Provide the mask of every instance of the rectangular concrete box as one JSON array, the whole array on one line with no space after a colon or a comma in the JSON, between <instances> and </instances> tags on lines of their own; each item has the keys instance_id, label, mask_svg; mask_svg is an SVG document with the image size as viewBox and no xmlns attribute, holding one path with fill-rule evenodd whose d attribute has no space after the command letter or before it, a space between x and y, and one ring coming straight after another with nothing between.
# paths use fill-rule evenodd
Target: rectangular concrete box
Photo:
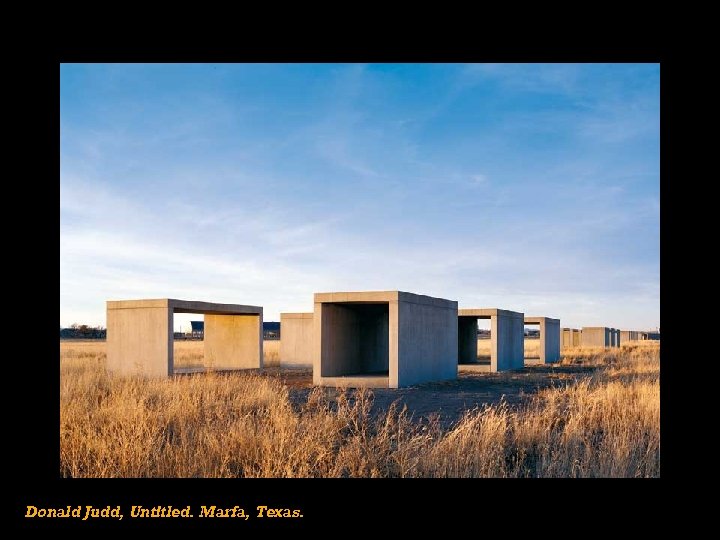
<instances>
[{"instance_id":1,"label":"rectangular concrete box","mask_svg":"<svg viewBox=\"0 0 720 540\"><path fill-rule=\"evenodd\" d=\"M121 375L141 375L149 377L166 377L175 373L173 357L173 313L192 313L205 315L204 332L204 353L206 365L215 370L230 370L262 367L263 344L262 327L262 307L254 306L168 299L107 301L107 366L111 373Z\"/></svg>"},{"instance_id":2,"label":"rectangular concrete box","mask_svg":"<svg viewBox=\"0 0 720 540\"><path fill-rule=\"evenodd\" d=\"M313 336L313 381L315 385L353 387L382 387L397 388L425 382L455 379L457 375L457 302L449 300L399 291L315 293L314 297Z\"/></svg>"},{"instance_id":3,"label":"rectangular concrete box","mask_svg":"<svg viewBox=\"0 0 720 540\"><path fill-rule=\"evenodd\" d=\"M312 356L313 346L312 336L313 328L313 312L307 313L280 313L281 330L280 351L280 363L281 367L307 367L312 368L313 364Z\"/></svg>"},{"instance_id":4,"label":"rectangular concrete box","mask_svg":"<svg viewBox=\"0 0 720 540\"><path fill-rule=\"evenodd\" d=\"M583 327L581 335L581 343L583 347L611 347L611 329L607 327Z\"/></svg>"},{"instance_id":5,"label":"rectangular concrete box","mask_svg":"<svg viewBox=\"0 0 720 540\"><path fill-rule=\"evenodd\" d=\"M471 308L458 310L458 342L457 351L459 371L480 371L495 372L524 368L524 313L494 308ZM479 363L477 355L477 319L491 319L491 355L489 364Z\"/></svg>"},{"instance_id":6,"label":"rectangular concrete box","mask_svg":"<svg viewBox=\"0 0 720 540\"><path fill-rule=\"evenodd\" d=\"M637 331L621 331L621 342L632 341L637 341L641 339L641 332Z\"/></svg>"},{"instance_id":7,"label":"rectangular concrete box","mask_svg":"<svg viewBox=\"0 0 720 540\"><path fill-rule=\"evenodd\" d=\"M524 360L526 364L541 364L554 363L560 361L560 319L537 316L526 316L524 319L524 325L539 325L540 331L540 338L539 359L528 358Z\"/></svg>"},{"instance_id":8,"label":"rectangular concrete box","mask_svg":"<svg viewBox=\"0 0 720 540\"><path fill-rule=\"evenodd\" d=\"M571 348L580 346L581 333L579 329L567 328L563 328L561 335L561 344L562 348Z\"/></svg>"}]
</instances>

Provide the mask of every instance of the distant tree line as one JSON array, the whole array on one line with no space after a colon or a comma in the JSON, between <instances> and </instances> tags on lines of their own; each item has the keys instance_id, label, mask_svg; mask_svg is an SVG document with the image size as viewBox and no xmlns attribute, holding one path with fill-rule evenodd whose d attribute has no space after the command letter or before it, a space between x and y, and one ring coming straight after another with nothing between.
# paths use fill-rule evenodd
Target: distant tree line
<instances>
[{"instance_id":1,"label":"distant tree line","mask_svg":"<svg viewBox=\"0 0 720 540\"><path fill-rule=\"evenodd\" d=\"M106 330L103 326L92 327L75 323L68 328L60 328L60 339L106 339Z\"/></svg>"}]
</instances>

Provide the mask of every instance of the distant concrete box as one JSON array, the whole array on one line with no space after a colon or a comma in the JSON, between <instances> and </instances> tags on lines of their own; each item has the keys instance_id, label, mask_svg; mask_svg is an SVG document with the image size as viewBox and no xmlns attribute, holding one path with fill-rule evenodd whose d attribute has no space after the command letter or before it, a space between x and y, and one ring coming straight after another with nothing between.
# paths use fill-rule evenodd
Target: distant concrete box
<instances>
[{"instance_id":1,"label":"distant concrete box","mask_svg":"<svg viewBox=\"0 0 720 540\"><path fill-rule=\"evenodd\" d=\"M611 334L611 329L607 327L583 327L581 335L581 343L583 347L612 347Z\"/></svg>"},{"instance_id":2,"label":"distant concrete box","mask_svg":"<svg viewBox=\"0 0 720 540\"><path fill-rule=\"evenodd\" d=\"M107 366L111 373L122 375L142 375L150 377L165 377L174 373L173 348L173 313L204 314L204 354L206 364L216 370L230 370L254 368L261 368L263 355L262 307L242 305L213 303L172 299L145 299L141 300L107 301Z\"/></svg>"},{"instance_id":3,"label":"distant concrete box","mask_svg":"<svg viewBox=\"0 0 720 540\"><path fill-rule=\"evenodd\" d=\"M338 292L318 293L314 294L313 337L313 381L317 386L382 387L397 388L425 382L455 379L457 375L457 345L458 333L457 302L449 300L399 291L381 291L377 292Z\"/></svg>"},{"instance_id":4,"label":"distant concrete box","mask_svg":"<svg viewBox=\"0 0 720 540\"><path fill-rule=\"evenodd\" d=\"M525 363L531 364L536 363L542 364L559 362L560 358L560 320L548 317L534 316L526 316L524 319L524 325L539 325L540 329L540 336L539 359L529 358L525 359Z\"/></svg>"},{"instance_id":5,"label":"distant concrete box","mask_svg":"<svg viewBox=\"0 0 720 540\"><path fill-rule=\"evenodd\" d=\"M561 335L561 344L562 348L571 348L580 346L581 332L579 329L569 328L563 328Z\"/></svg>"},{"instance_id":6,"label":"distant concrete box","mask_svg":"<svg viewBox=\"0 0 720 540\"><path fill-rule=\"evenodd\" d=\"M281 325L280 356L280 363L281 367L306 367L313 368L312 353L313 312L307 313L280 313Z\"/></svg>"},{"instance_id":7,"label":"distant concrete box","mask_svg":"<svg viewBox=\"0 0 720 540\"><path fill-rule=\"evenodd\" d=\"M471 308L458 310L458 345L457 349L458 363L458 371L480 371L495 372L524 368L524 313L494 308ZM477 338L478 334L477 319L489 319L491 323L491 353L489 362L481 362L478 358Z\"/></svg>"}]
</instances>

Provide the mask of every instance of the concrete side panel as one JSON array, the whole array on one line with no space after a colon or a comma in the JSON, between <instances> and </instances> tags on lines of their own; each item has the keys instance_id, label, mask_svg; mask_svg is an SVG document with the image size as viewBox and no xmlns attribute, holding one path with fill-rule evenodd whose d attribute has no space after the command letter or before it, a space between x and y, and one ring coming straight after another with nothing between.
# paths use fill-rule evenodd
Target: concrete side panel
<instances>
[{"instance_id":1,"label":"concrete side panel","mask_svg":"<svg viewBox=\"0 0 720 540\"><path fill-rule=\"evenodd\" d=\"M166 307L107 309L107 367L111 373L124 376L139 375L156 378L165 377L173 373L173 340L172 325L173 313Z\"/></svg>"},{"instance_id":2,"label":"concrete side panel","mask_svg":"<svg viewBox=\"0 0 720 540\"><path fill-rule=\"evenodd\" d=\"M502 371L520 369L524 368L524 318L522 317L499 315L491 318L492 349L493 353L491 357L491 371Z\"/></svg>"},{"instance_id":3,"label":"concrete side panel","mask_svg":"<svg viewBox=\"0 0 720 540\"><path fill-rule=\"evenodd\" d=\"M541 356L541 360L545 363L554 363L560 361L560 320L549 318L545 320L544 327L544 331L541 336L544 348L544 356Z\"/></svg>"},{"instance_id":4,"label":"concrete side panel","mask_svg":"<svg viewBox=\"0 0 720 540\"><path fill-rule=\"evenodd\" d=\"M206 314L204 318L204 352L206 365L214 369L239 369L262 368L263 364L262 315L226 315Z\"/></svg>"},{"instance_id":5,"label":"concrete side panel","mask_svg":"<svg viewBox=\"0 0 720 540\"><path fill-rule=\"evenodd\" d=\"M293 316L289 317L282 313L281 314L280 366L285 367L312 367L313 349L313 314L310 313L303 317Z\"/></svg>"},{"instance_id":6,"label":"concrete side panel","mask_svg":"<svg viewBox=\"0 0 720 540\"><path fill-rule=\"evenodd\" d=\"M434 305L413 303L400 301L398 305L398 316L397 333L398 337L397 362L397 381L394 385L391 366L390 387L401 387L431 381L449 380L457 378L458 332L458 317L457 304L453 302L453 307L442 307Z\"/></svg>"}]
</instances>

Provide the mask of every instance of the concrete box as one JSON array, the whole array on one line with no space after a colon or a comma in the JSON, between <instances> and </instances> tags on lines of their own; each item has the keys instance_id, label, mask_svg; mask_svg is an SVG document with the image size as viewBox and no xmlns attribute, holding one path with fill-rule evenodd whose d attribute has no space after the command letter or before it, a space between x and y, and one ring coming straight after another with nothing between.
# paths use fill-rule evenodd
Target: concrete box
<instances>
[{"instance_id":1,"label":"concrete box","mask_svg":"<svg viewBox=\"0 0 720 540\"><path fill-rule=\"evenodd\" d=\"M611 347L611 329L607 327L583 327L581 334L581 343L583 347Z\"/></svg>"},{"instance_id":2,"label":"concrete box","mask_svg":"<svg viewBox=\"0 0 720 540\"><path fill-rule=\"evenodd\" d=\"M541 364L554 363L560 361L560 319L537 316L526 316L524 319L524 325L539 325L540 331L540 340L539 359L530 358L524 360L526 364Z\"/></svg>"},{"instance_id":3,"label":"concrete box","mask_svg":"<svg viewBox=\"0 0 720 540\"><path fill-rule=\"evenodd\" d=\"M463 371L478 371L495 372L524 368L524 313L517 312L495 308L471 308L458 310L458 342L457 346L458 370ZM491 355L489 363L481 363L478 359L477 336L477 319L491 319Z\"/></svg>"},{"instance_id":4,"label":"concrete box","mask_svg":"<svg viewBox=\"0 0 720 540\"><path fill-rule=\"evenodd\" d=\"M312 357L312 352L313 312L307 313L280 313L281 328L280 353L280 367L307 367L312 368L313 364Z\"/></svg>"},{"instance_id":5,"label":"concrete box","mask_svg":"<svg viewBox=\"0 0 720 540\"><path fill-rule=\"evenodd\" d=\"M140 375L148 377L167 377L175 372L173 358L173 313L193 313L205 315L204 334L204 348L205 362L213 370L228 370L261 368L263 355L262 307L169 299L144 299L140 300L107 301L107 367L111 373L121 375Z\"/></svg>"},{"instance_id":6,"label":"concrete box","mask_svg":"<svg viewBox=\"0 0 720 540\"><path fill-rule=\"evenodd\" d=\"M351 387L381 387L398 388L425 382L455 379L457 375L457 340L458 333L457 302L399 291L378 291L374 292L339 292L317 293L314 296L313 334L313 381L315 385Z\"/></svg>"}]
</instances>

